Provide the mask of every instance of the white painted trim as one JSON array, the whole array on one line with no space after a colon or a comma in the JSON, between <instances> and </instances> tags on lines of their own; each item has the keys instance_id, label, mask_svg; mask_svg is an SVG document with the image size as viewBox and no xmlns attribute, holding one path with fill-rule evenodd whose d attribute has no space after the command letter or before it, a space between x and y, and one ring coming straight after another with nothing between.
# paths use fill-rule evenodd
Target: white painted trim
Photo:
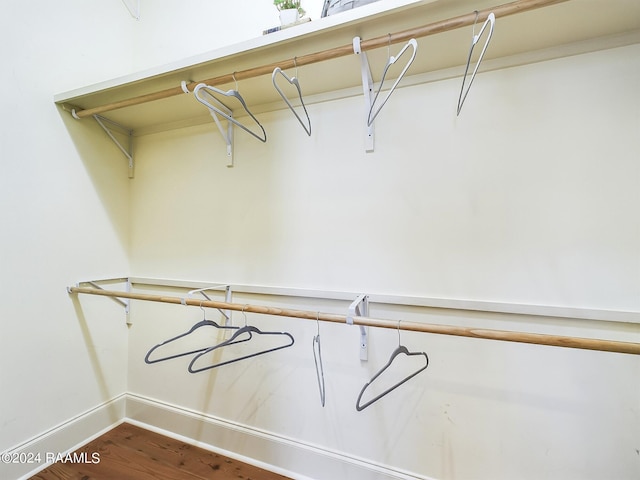
<instances>
[{"instance_id":1,"label":"white painted trim","mask_svg":"<svg viewBox=\"0 0 640 480\"><path fill-rule=\"evenodd\" d=\"M312 299L353 301L358 295L365 293L369 295L370 303L451 310L460 310L562 318L582 320L593 320L623 323L640 323L640 312L630 311L606 310L559 306L507 303L460 299L393 295L373 292L357 292L325 291L286 287L251 285L240 285L232 284L233 293L241 293L312 298ZM131 277L132 284L192 289L229 283L227 282L207 282L171 279L161 279L138 277Z\"/></svg>"},{"instance_id":2,"label":"white painted trim","mask_svg":"<svg viewBox=\"0 0 640 480\"><path fill-rule=\"evenodd\" d=\"M73 452L122 423L126 422L210 451L298 480L332 480L336 478L354 480L435 480L430 478L350 455L249 426L132 393L125 393L84 412L2 453L7 454L40 454L39 462L16 464L0 462L0 478L7 479L27 480L53 463L47 454L62 455Z\"/></svg>"},{"instance_id":3,"label":"white painted trim","mask_svg":"<svg viewBox=\"0 0 640 480\"><path fill-rule=\"evenodd\" d=\"M297 480L314 480L308 477L299 476L294 473L243 455L239 455L234 452L220 448L210 444L198 441L175 432L167 430L163 428L159 428L153 425L133 419L127 418L125 422L146 430L151 431L187 444L195 446L224 456L241 462Z\"/></svg>"},{"instance_id":4,"label":"white painted trim","mask_svg":"<svg viewBox=\"0 0 640 480\"><path fill-rule=\"evenodd\" d=\"M127 397L126 421L133 424L179 440L297 480L332 480L336 479L361 480L387 480L391 479L412 480L435 480L414 473L403 471L378 463L300 441L270 432L198 412L190 409L173 405L130 392ZM199 437L194 439L194 432Z\"/></svg>"},{"instance_id":5,"label":"white painted trim","mask_svg":"<svg viewBox=\"0 0 640 480\"><path fill-rule=\"evenodd\" d=\"M71 418L32 438L5 451L1 455L12 454L21 454L30 456L32 463L10 463L0 462L0 478L26 480L53 463L47 454L66 454L74 451L123 422L126 408L126 392Z\"/></svg>"}]
</instances>

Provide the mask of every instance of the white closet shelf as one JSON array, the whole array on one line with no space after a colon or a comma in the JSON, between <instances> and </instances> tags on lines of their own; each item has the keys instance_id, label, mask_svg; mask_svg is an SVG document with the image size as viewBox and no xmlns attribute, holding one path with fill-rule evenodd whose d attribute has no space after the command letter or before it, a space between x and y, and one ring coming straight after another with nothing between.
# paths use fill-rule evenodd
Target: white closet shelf
<instances>
[{"instance_id":1,"label":"white closet shelf","mask_svg":"<svg viewBox=\"0 0 640 480\"><path fill-rule=\"evenodd\" d=\"M195 82L226 76L258 67L282 63L313 54L351 45L354 36L360 36L364 42L462 16L474 15L470 7L482 12L509 3L499 0L477 0L473 2L450 0L383 0L353 10L303 24L161 67L55 95L54 102L66 110L86 111L114 103L171 89L180 89L182 81ZM640 41L640 2L627 0L596 1L592 0L560 0L556 3L502 17L496 13L496 30L483 63L502 58L512 58L531 52L546 51L548 59L579 52L567 46L581 44L583 52ZM182 93L169 97L106 111L99 114L132 130L134 135L142 135L168 129L212 121L207 111L190 95ZM452 75L461 75L467 58L473 27L466 25L457 29L454 24L449 31L418 38L418 54L408 73L412 76L454 68ZM360 64L353 54L298 67L298 74L305 97L361 87ZM269 73L249 78L237 78L239 90L253 111L258 112L285 106L272 85ZM383 43L382 47L367 51L373 72L382 71L389 51ZM224 89L234 88L233 79L214 85ZM392 55L402 47L397 44L389 47Z\"/></svg>"}]
</instances>

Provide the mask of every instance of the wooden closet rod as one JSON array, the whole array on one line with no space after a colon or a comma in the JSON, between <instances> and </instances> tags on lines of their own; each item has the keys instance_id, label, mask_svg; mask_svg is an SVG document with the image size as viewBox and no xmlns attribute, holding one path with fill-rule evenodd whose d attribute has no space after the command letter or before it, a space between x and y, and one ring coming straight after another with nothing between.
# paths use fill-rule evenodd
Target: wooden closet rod
<instances>
[{"instance_id":1,"label":"wooden closet rod","mask_svg":"<svg viewBox=\"0 0 640 480\"><path fill-rule=\"evenodd\" d=\"M471 25L476 21L483 22L491 11L498 18L564 2L569 0L517 0L513 2L478 11L477 19L475 12L435 22L415 28L362 41L361 46L362 51L370 50L401 42L405 42L412 38L420 38ZM264 75L271 74L275 68L279 67L283 70L353 54L353 46L350 44L270 64L239 71L200 81L194 81L186 85L191 92L199 82L215 86ZM184 94L182 86L179 86L87 109L75 111L75 115L80 118L91 116L122 108L136 105Z\"/></svg>"},{"instance_id":2,"label":"wooden closet rod","mask_svg":"<svg viewBox=\"0 0 640 480\"><path fill-rule=\"evenodd\" d=\"M640 343L636 343L531 333L482 329L380 319L358 316L353 316L353 324L358 325L457 336L562 347L640 355ZM113 291L101 289L81 287L68 287L69 294L87 294L157 302L231 310L312 320L318 320L346 324L347 319L346 315L327 313L234 303L138 293Z\"/></svg>"}]
</instances>

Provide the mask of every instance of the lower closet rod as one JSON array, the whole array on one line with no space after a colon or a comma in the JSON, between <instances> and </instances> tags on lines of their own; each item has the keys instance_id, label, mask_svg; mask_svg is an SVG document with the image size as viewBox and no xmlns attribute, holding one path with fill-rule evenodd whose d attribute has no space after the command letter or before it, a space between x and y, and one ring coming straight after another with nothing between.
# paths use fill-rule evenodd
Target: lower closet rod
<instances>
[{"instance_id":1,"label":"lower closet rod","mask_svg":"<svg viewBox=\"0 0 640 480\"><path fill-rule=\"evenodd\" d=\"M640 343L636 343L553 335L472 328L399 321L357 316L353 316L353 324L357 325L396 329L428 333L524 343L610 352L640 355ZM347 319L346 315L263 306L234 303L138 293L114 291L82 287L68 287L68 294L87 294L184 305L240 311L253 313L332 322L337 323L346 323Z\"/></svg>"}]
</instances>

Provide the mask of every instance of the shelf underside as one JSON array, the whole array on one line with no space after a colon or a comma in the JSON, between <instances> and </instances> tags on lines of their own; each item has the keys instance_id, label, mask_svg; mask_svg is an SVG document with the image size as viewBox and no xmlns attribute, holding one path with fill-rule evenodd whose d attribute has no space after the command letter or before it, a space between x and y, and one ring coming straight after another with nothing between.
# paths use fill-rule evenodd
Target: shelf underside
<instances>
[{"instance_id":1,"label":"shelf underside","mask_svg":"<svg viewBox=\"0 0 640 480\"><path fill-rule=\"evenodd\" d=\"M127 82L105 89L75 94L71 92L56 96L56 103L81 110L180 86L182 81L196 82L351 44L354 36L359 36L364 40L380 37L469 13L469 2L454 0L423 2L322 29L323 19L313 22L315 30L305 33L305 25L292 28L285 39L243 52L228 55L195 65L171 70L145 79ZM526 12L496 18L495 31L483 63L495 59L564 46L596 39L637 33L640 29L640 2L633 0L571 0ZM208 112L192 95L180 94L172 97L111 111L103 115L141 134L162 130L173 126L207 121ZM417 75L457 67L462 71L468 55L473 27L465 27L418 39L417 56L407 75ZM361 86L360 61L354 54L299 67L297 74L305 97ZM273 87L269 74L238 81L238 89L251 109L258 112L282 101ZM389 54L396 55L402 47L402 43L367 51L374 82L379 80ZM501 4L500 0L480 0L473 3L473 7L480 10ZM235 83L214 85L223 90L235 88ZM398 66L396 72L390 71L388 79L395 77L402 67ZM296 76L294 68L285 72ZM295 91L290 89L290 98L295 97ZM475 48L481 50L483 39ZM296 36L295 29L300 29L301 34Z\"/></svg>"}]
</instances>

